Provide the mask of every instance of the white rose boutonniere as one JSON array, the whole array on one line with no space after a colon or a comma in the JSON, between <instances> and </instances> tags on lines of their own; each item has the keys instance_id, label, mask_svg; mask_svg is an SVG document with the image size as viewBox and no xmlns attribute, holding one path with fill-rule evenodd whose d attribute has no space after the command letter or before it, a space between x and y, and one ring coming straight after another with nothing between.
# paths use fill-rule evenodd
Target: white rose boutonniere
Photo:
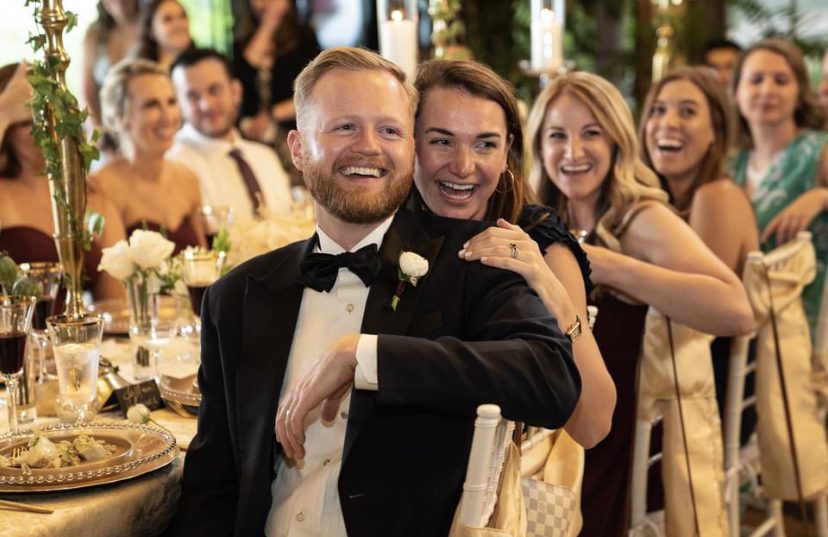
<instances>
[{"instance_id":1,"label":"white rose boutonniere","mask_svg":"<svg viewBox=\"0 0 828 537\"><path fill-rule=\"evenodd\" d=\"M404 251L399 255L398 266L398 281L396 289L390 305L392 310L396 311L398 304L407 284L410 284L415 287L420 279L428 272L429 266L428 261L421 256L413 252Z\"/></svg>"}]
</instances>

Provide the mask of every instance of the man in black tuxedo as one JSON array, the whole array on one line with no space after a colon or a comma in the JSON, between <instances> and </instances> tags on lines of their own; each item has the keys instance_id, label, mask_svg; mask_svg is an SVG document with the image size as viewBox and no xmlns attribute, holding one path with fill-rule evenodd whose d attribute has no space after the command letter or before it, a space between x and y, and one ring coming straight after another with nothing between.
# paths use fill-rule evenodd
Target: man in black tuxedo
<instances>
[{"instance_id":1,"label":"man in black tuxedo","mask_svg":"<svg viewBox=\"0 0 828 537\"><path fill-rule=\"evenodd\" d=\"M504 417L550 428L562 426L572 412L580 392L580 380L571 355L571 344L520 276L457 258L461 245L483 227L480 223L445 219L398 209L410 191L414 157L413 116L418 96L398 68L370 51L340 47L323 52L296 79L297 130L289 135L292 157L316 203L317 234L309 240L276 250L243 264L208 289L202 307L202 364L199 375L202 397L197 434L187 453L176 535L295 536L446 536L461 492L477 405L484 403L500 404ZM426 259L429 269L416 285L399 283L399 257L406 250Z\"/></svg>"}]
</instances>

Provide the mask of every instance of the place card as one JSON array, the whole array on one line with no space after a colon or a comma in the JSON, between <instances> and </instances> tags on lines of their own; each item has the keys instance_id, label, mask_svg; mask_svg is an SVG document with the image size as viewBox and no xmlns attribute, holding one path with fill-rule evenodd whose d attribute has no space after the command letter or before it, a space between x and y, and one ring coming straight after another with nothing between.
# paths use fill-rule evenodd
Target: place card
<instances>
[{"instance_id":1,"label":"place card","mask_svg":"<svg viewBox=\"0 0 828 537\"><path fill-rule=\"evenodd\" d=\"M161 396L158 386L154 380L149 380L117 389L115 393L119 406L125 416L128 409L132 406L138 404L144 404L149 410L155 410L163 407Z\"/></svg>"}]
</instances>

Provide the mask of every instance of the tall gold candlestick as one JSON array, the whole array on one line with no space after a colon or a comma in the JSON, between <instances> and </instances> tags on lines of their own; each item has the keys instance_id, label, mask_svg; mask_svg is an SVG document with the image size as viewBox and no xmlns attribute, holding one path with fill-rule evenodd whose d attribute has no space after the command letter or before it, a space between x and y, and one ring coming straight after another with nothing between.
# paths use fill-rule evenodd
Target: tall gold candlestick
<instances>
[{"instance_id":1,"label":"tall gold candlestick","mask_svg":"<svg viewBox=\"0 0 828 537\"><path fill-rule=\"evenodd\" d=\"M54 237L67 291L65 313L69 319L81 319L84 315L82 296L83 243L84 239L83 226L86 203L86 170L79 151L78 142L73 136L59 136L56 113L53 105L47 104L44 116L52 139L57 149L57 173L50 173L50 190L52 197L52 211L55 228ZM70 61L63 44L63 33L68 21L61 0L42 0L40 11L40 22L46 36L45 61L50 67L49 72L61 90L66 91L65 73ZM81 115L76 107L74 110L64 110L63 114Z\"/></svg>"}]
</instances>

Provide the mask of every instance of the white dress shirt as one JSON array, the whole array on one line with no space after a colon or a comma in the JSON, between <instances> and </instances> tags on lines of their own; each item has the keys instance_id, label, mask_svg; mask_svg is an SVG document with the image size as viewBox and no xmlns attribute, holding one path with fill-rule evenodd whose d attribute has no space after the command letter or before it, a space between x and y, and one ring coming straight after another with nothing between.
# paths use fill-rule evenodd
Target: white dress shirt
<instances>
[{"instance_id":1,"label":"white dress shirt","mask_svg":"<svg viewBox=\"0 0 828 537\"><path fill-rule=\"evenodd\" d=\"M229 154L231 150L238 149L251 168L259 185L265 205L270 212L288 214L291 208L290 180L274 151L266 145L245 140L233 129L231 141L205 136L189 124L185 124L176 135L174 144L167 153L167 157L188 167L196 174L199 180L204 204L218 207L229 206L236 217L251 218L254 214L254 208L236 161Z\"/></svg>"},{"instance_id":2,"label":"white dress shirt","mask_svg":"<svg viewBox=\"0 0 828 537\"><path fill-rule=\"evenodd\" d=\"M311 412L305 420L305 458L300 460L286 459L277 464L277 476L272 485L272 505L266 523L265 532L268 537L347 537L337 487L345 436L350 398L349 394L341 401L337 416L332 423L322 421L320 407ZM303 377L309 366L339 338L345 335L360 332L369 290L359 278L348 269L340 268L333 288L328 292L319 292L309 288L304 289L280 397L280 403L291 386ZM365 389L377 389L376 356L377 335L361 335L357 346L356 386ZM392 221L391 216L355 246L351 252L373 243L379 247ZM336 254L346 251L317 227L319 242L316 252Z\"/></svg>"}]
</instances>

